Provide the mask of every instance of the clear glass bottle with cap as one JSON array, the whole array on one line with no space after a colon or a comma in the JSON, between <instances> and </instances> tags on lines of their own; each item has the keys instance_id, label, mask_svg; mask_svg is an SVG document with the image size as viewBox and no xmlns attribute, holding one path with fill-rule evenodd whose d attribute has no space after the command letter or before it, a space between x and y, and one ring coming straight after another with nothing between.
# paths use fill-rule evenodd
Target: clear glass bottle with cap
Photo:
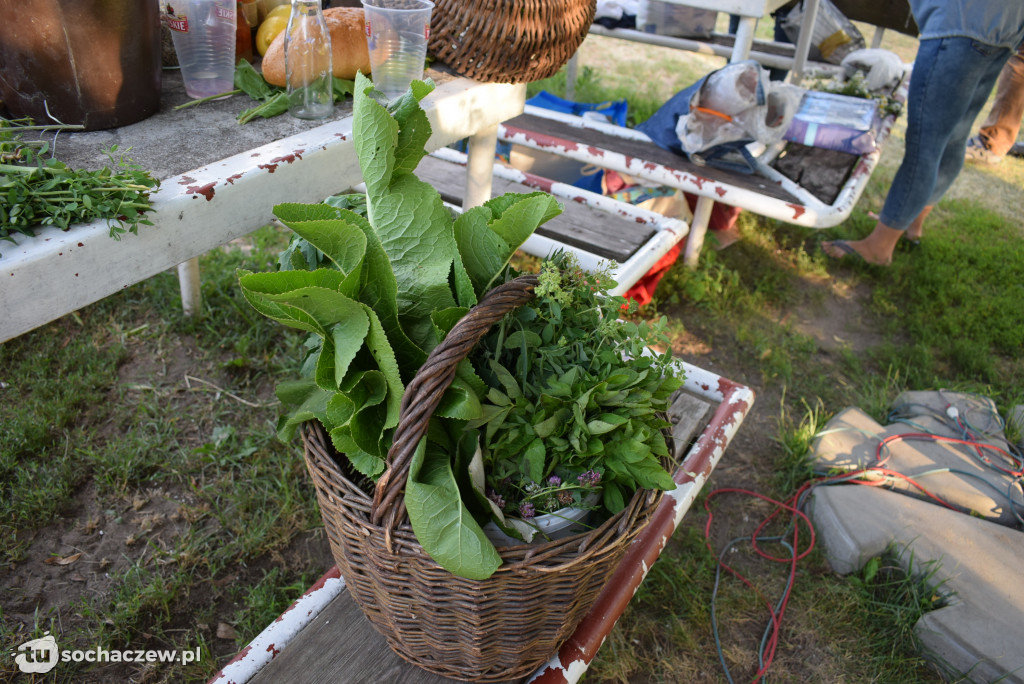
<instances>
[{"instance_id":1,"label":"clear glass bottle with cap","mask_svg":"<svg viewBox=\"0 0 1024 684\"><path fill-rule=\"evenodd\" d=\"M290 16L284 39L284 51L286 78L290 114L301 119L321 119L330 116L333 110L332 55L330 36L321 8L320 0L292 0Z\"/></svg>"}]
</instances>

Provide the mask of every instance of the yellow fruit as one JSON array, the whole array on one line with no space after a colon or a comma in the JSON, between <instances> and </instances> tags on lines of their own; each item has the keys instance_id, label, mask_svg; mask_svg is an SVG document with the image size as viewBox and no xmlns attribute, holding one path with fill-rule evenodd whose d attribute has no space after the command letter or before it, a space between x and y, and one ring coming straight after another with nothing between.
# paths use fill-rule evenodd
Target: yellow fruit
<instances>
[{"instance_id":1,"label":"yellow fruit","mask_svg":"<svg viewBox=\"0 0 1024 684\"><path fill-rule=\"evenodd\" d=\"M290 14L291 8L290 4L283 4L273 8L266 16L263 21L265 21L276 16L283 16L287 20Z\"/></svg>"},{"instance_id":2,"label":"yellow fruit","mask_svg":"<svg viewBox=\"0 0 1024 684\"><path fill-rule=\"evenodd\" d=\"M287 28L288 22L288 14L273 16L268 16L260 25L257 31L256 38L256 47L261 56L265 54L269 46L278 35Z\"/></svg>"}]
</instances>

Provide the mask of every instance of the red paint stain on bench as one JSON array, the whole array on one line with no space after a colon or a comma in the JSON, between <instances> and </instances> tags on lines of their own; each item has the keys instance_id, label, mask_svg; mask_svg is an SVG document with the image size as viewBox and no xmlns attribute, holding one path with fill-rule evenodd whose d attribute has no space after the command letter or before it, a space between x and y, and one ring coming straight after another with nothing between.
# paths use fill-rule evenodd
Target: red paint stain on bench
<instances>
[{"instance_id":1,"label":"red paint stain on bench","mask_svg":"<svg viewBox=\"0 0 1024 684\"><path fill-rule=\"evenodd\" d=\"M190 186L186 188L186 193L195 195L200 194L204 196L207 201L211 201L215 194L214 188L216 181L211 182L201 186Z\"/></svg>"}]
</instances>

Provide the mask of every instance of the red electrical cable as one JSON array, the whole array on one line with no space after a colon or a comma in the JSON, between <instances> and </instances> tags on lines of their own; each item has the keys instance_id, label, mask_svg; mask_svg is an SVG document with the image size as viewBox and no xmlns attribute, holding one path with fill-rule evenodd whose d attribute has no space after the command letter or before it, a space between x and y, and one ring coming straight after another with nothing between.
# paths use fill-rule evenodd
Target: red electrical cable
<instances>
[{"instance_id":1,"label":"red electrical cable","mask_svg":"<svg viewBox=\"0 0 1024 684\"><path fill-rule=\"evenodd\" d=\"M781 624L796 576L797 561L805 557L813 549L815 537L809 518L795 506L799 493L786 502L781 502L761 494L741 488L721 488L711 492L705 500L704 507L708 514L705 530L706 546L717 559L719 564L757 594L767 607L771 620L771 634L767 642L766 653L762 667L755 673L753 683L758 682L765 674L773 661L780 633ZM774 504L776 509L758 528L752 537L754 547L760 555L781 562L788 562L790 567L787 587L777 611L759 589L740 573L723 561L712 549L710 541L710 532L713 516L709 503L712 498L723 493L738 493L754 497ZM777 559L762 552L757 546L757 534L780 509L789 510L796 520L793 529L793 555L788 559ZM800 519L807 525L811 535L811 540L807 549L799 553L799 523Z\"/></svg>"},{"instance_id":2,"label":"red electrical cable","mask_svg":"<svg viewBox=\"0 0 1024 684\"><path fill-rule=\"evenodd\" d=\"M919 440L940 441L973 447L983 462L1008 475L1018 478L1024 477L1024 463L998 446L983 442L923 433L905 433L882 438L876 449L874 464L860 469L811 480L805 483L785 503L747 489L727 487L714 490L709 493L703 504L708 516L704 531L706 548L716 557L718 564L756 593L768 609L771 620L771 633L767 641L763 666L755 673L752 684L756 684L764 677L774 658L781 628L781 623L795 582L797 563L812 551L816 542L814 527L807 515L798 509L798 505L805 493L813 487L843 481L866 486L889 486L893 478L902 479L938 504L955 511L961 510L928 490L913 478L884 466L891 459L891 454L882 455L889 442L900 440ZM722 560L711 546L710 533L713 517L709 502L716 496L727 493L736 493L754 497L773 504L775 508L757 527L751 535L752 548L761 557L770 561L789 564L789 576L786 589L777 610L758 588L749 580ZM792 554L788 557L777 557L760 548L758 540L765 527L782 511L789 511L793 522ZM981 454L983 449L990 449L1004 456L1016 470L1007 470ZM802 520L810 531L810 542L802 552L799 548L799 528ZM883 478L875 480L859 479L867 474L881 474Z\"/></svg>"},{"instance_id":3,"label":"red electrical cable","mask_svg":"<svg viewBox=\"0 0 1024 684\"><path fill-rule=\"evenodd\" d=\"M771 621L771 633L767 641L763 666L755 673L752 684L756 684L763 678L773 661L781 629L781 624L796 578L797 562L810 554L816 543L816 536L813 525L807 515L798 508L799 502L806 491L813 487L839 481L844 481L867 486L883 486L888 484L887 479L872 481L855 478L870 473L878 473L891 478L903 479L942 506L955 510L959 510L928 490L908 476L889 469L872 466L867 468L812 480L804 483L788 501L783 502L747 489L727 487L714 490L709 493L703 504L708 516L705 526L705 544L720 565L758 595L768 610ZM710 500L718 494L736 493L754 497L772 504L776 507L757 527L751 536L752 547L758 555L770 561L789 564L789 576L786 588L777 611L772 604L752 582L721 559L711 546L710 533L714 515L710 507ZM790 557L777 557L759 548L758 539L765 527L782 511L789 511L794 522L793 529L792 553ZM799 524L802 520L806 524L810 534L810 540L805 550L801 551L799 545ZM887 459L879 459L883 464Z\"/></svg>"},{"instance_id":4,"label":"red electrical cable","mask_svg":"<svg viewBox=\"0 0 1024 684\"><path fill-rule=\"evenodd\" d=\"M926 433L906 433L902 434L892 435L882 439L876 449L876 456L877 466L887 462L891 456L881 457L882 451L890 442L901 440L917 440L938 441L963 445L971 447L978 451L981 460L1003 473L1015 477L1024 477L1024 464L1014 456L998 446L984 442L948 437ZM993 463L992 460L981 455L982 449L988 449L997 452L1008 460L1016 470L1009 470Z\"/></svg>"}]
</instances>

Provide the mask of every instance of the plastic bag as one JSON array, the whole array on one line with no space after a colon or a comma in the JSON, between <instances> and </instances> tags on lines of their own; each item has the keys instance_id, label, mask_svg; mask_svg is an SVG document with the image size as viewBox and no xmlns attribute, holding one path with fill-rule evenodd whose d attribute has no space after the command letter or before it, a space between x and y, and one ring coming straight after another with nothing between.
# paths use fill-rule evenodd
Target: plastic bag
<instances>
[{"instance_id":1,"label":"plastic bag","mask_svg":"<svg viewBox=\"0 0 1024 684\"><path fill-rule=\"evenodd\" d=\"M626 126L628 110L628 103L626 99L593 103L576 102L559 97L546 91L541 91L525 102L528 104L555 111L613 123L619 126Z\"/></svg>"},{"instance_id":2,"label":"plastic bag","mask_svg":"<svg viewBox=\"0 0 1024 684\"><path fill-rule=\"evenodd\" d=\"M818 54L811 53L811 58L817 61L823 61L839 65L845 57L852 52L867 47L863 36L853 23L829 0L820 0L811 42ZM793 43L797 43L805 12L804 2L802 0L780 21L783 30Z\"/></svg>"},{"instance_id":3,"label":"plastic bag","mask_svg":"<svg viewBox=\"0 0 1024 684\"><path fill-rule=\"evenodd\" d=\"M738 141L756 141L769 145L782 139L800 103L804 90L796 86L769 80L767 72L755 61L749 60L728 65L708 75L691 100L689 113L679 117L676 127L676 134L684 151L690 154L702 152L721 144Z\"/></svg>"},{"instance_id":4,"label":"plastic bag","mask_svg":"<svg viewBox=\"0 0 1024 684\"><path fill-rule=\"evenodd\" d=\"M711 38L718 17L718 11L690 7L663 0L641 0L638 9L636 23L638 30L661 35L689 38Z\"/></svg>"},{"instance_id":5,"label":"plastic bag","mask_svg":"<svg viewBox=\"0 0 1024 684\"><path fill-rule=\"evenodd\" d=\"M848 54L842 59L841 64L846 70L847 78L857 70L866 72L865 85L870 91L878 91L892 87L904 73L907 67L895 53L884 49L874 48L857 50Z\"/></svg>"},{"instance_id":6,"label":"plastic bag","mask_svg":"<svg viewBox=\"0 0 1024 684\"><path fill-rule=\"evenodd\" d=\"M769 80L767 72L756 61L748 60L730 64L709 74L693 85L676 94L651 117L637 128L660 146L671 151L687 155L692 161L750 173L755 166L744 149L746 144L755 141L769 145L781 140L789 126L805 91L797 86Z\"/></svg>"}]
</instances>

